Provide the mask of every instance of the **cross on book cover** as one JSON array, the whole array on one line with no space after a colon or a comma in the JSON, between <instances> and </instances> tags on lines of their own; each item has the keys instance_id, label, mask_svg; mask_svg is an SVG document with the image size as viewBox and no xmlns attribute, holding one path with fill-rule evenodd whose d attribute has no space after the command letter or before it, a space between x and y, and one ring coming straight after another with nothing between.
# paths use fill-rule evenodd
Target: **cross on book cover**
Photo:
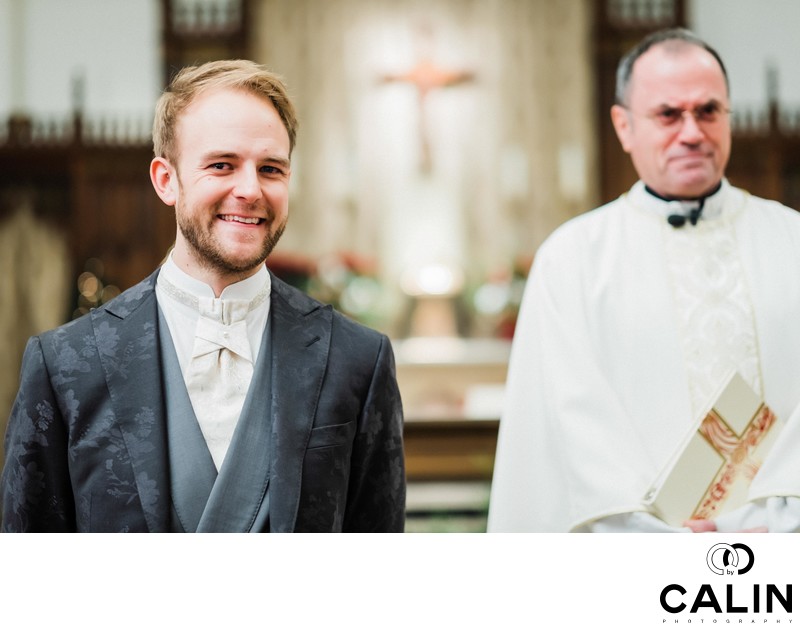
<instances>
[{"instance_id":1,"label":"cross on book cover","mask_svg":"<svg viewBox=\"0 0 800 631\"><path fill-rule=\"evenodd\" d=\"M733 510L747 502L749 487L782 428L782 422L738 373L733 373L706 413L695 425L688 437L652 486L646 498L655 514L670 525L681 526L688 519L712 519L719 514Z\"/></svg>"}]
</instances>

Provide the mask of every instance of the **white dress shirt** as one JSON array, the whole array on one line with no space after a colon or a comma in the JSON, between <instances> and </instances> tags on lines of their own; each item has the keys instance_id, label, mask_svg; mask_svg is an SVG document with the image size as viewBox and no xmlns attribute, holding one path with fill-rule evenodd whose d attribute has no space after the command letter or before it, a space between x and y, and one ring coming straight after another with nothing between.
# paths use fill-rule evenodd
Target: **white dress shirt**
<instances>
[{"instance_id":1,"label":"white dress shirt","mask_svg":"<svg viewBox=\"0 0 800 631\"><path fill-rule=\"evenodd\" d=\"M184 381L204 437L218 471L220 470L233 436L253 373L250 362L246 362L248 368L231 384L236 386L236 394L228 390L217 398L208 399L208 392L197 391L191 387L189 370L196 341L196 334L202 313L225 314L235 306L228 301L253 304L244 319L247 340L253 367L256 363L269 313L271 279L264 265L251 277L226 287L217 299L211 287L182 271L174 261L171 252L157 279L156 292L158 303L164 315L175 349ZM208 317L201 321L208 325ZM214 408L219 402L219 409Z\"/></svg>"},{"instance_id":2,"label":"white dress shirt","mask_svg":"<svg viewBox=\"0 0 800 631\"><path fill-rule=\"evenodd\" d=\"M159 305L167 322L183 374L185 375L191 357L199 314L197 310L171 297L157 282L156 293ZM180 289L196 297L200 301L216 300L212 287L181 270L174 261L171 252L159 273L159 278L163 276L171 283ZM253 276L229 286L224 289L219 299L253 300L265 285L271 282L266 266L262 266ZM270 301L268 288L268 295L265 301L248 313L246 320L248 334L254 365L257 361L263 334L269 313Z\"/></svg>"}]
</instances>

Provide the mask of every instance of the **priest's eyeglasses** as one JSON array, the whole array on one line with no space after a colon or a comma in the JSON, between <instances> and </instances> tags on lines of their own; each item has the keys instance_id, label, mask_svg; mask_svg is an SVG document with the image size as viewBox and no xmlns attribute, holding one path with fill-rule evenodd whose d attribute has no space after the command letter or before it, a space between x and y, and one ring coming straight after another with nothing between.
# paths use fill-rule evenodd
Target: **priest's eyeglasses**
<instances>
[{"instance_id":1,"label":"priest's eyeglasses","mask_svg":"<svg viewBox=\"0 0 800 631\"><path fill-rule=\"evenodd\" d=\"M713 100L690 109L686 109L675 107L664 106L652 113L644 115L663 128L674 128L683 124L684 118L687 114L693 117L695 121L698 125L708 124L708 125L717 123L725 116L730 114L730 110L724 107L720 102Z\"/></svg>"}]
</instances>

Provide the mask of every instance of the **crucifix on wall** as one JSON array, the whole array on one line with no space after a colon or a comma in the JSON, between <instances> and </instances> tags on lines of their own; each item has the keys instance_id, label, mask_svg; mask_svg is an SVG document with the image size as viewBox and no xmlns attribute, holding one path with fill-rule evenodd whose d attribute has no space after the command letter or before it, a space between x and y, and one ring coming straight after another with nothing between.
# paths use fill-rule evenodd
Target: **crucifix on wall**
<instances>
[{"instance_id":1,"label":"crucifix on wall","mask_svg":"<svg viewBox=\"0 0 800 631\"><path fill-rule=\"evenodd\" d=\"M409 71L393 74L384 74L381 78L382 83L403 83L412 85L417 90L419 140L420 144L420 170L424 173L429 173L431 169L431 158L430 141L426 117L426 107L427 99L432 91L465 83L474 79L474 73L464 70L451 69L439 66L434 62L430 53L424 52L419 56L419 60ZM430 29L422 29L422 37L426 40L430 40Z\"/></svg>"}]
</instances>

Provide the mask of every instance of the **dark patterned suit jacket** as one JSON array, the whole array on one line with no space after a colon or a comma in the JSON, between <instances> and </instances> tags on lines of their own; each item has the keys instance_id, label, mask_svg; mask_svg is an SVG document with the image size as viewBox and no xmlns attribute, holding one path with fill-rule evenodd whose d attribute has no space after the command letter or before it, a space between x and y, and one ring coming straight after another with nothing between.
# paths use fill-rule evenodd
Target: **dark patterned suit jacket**
<instances>
[{"instance_id":1,"label":"dark patterned suit jacket","mask_svg":"<svg viewBox=\"0 0 800 631\"><path fill-rule=\"evenodd\" d=\"M22 364L21 386L12 410L5 441L6 461L0 485L3 531L170 531L171 506L163 381L157 328L156 273L89 315L30 340ZM402 436L402 413L391 346L386 337L353 322L273 277L271 301L272 393L272 434L270 452L269 519L270 531L402 531L404 523L405 481Z\"/></svg>"}]
</instances>

